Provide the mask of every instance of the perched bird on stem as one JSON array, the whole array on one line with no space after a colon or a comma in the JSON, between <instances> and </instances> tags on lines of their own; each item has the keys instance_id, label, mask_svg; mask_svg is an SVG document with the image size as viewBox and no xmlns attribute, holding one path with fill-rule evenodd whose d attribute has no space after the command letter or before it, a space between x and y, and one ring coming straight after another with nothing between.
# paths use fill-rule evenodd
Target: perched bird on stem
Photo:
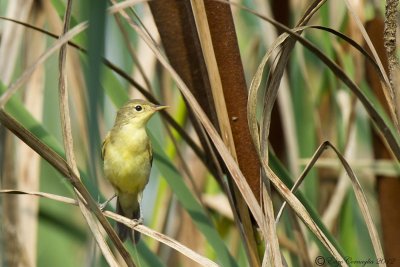
<instances>
[{"instance_id":1,"label":"perched bird on stem","mask_svg":"<svg viewBox=\"0 0 400 267\"><path fill-rule=\"evenodd\" d=\"M105 176L110 182L116 191L117 201L117 213L134 220L140 221L141 217L140 206L140 201L143 190L148 182L152 164L152 149L150 141L146 131L146 125L150 118L158 111L167 107L165 106L159 106L144 100L135 99L131 100L118 110L114 126L107 135L102 146L102 157L104 161L104 170ZM122 224L117 222L117 233L120 239L124 241L129 237L135 245L140 239L140 234L137 230L132 233L132 229Z\"/></svg>"}]
</instances>

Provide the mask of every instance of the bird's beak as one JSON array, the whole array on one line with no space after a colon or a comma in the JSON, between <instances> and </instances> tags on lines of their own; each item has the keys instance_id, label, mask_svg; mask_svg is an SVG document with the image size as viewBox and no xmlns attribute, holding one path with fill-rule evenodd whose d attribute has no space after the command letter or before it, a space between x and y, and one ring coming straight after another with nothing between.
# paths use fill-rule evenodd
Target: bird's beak
<instances>
[{"instance_id":1,"label":"bird's beak","mask_svg":"<svg viewBox=\"0 0 400 267\"><path fill-rule=\"evenodd\" d=\"M153 108L155 111L159 111L170 107L168 106L162 106L161 105L157 106L153 107Z\"/></svg>"}]
</instances>

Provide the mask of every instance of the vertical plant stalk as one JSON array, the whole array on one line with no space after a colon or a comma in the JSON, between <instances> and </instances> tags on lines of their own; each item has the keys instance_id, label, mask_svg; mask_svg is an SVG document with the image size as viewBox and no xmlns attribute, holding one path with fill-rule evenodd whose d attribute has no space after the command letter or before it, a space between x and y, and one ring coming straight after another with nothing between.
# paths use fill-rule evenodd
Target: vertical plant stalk
<instances>
[{"instance_id":1,"label":"vertical plant stalk","mask_svg":"<svg viewBox=\"0 0 400 267\"><path fill-rule=\"evenodd\" d=\"M68 94L66 82L66 74L65 70L67 49L67 44L61 45L59 56L59 95L60 115L64 146L67 163L70 167L70 177L73 173L79 177L79 171L75 159L73 148L73 143L68 101ZM78 201L79 207L89 226L93 234L95 239L108 263L111 266L118 266L118 264L106 242L105 238L101 233L98 223L85 205L81 194L74 188ZM68 0L64 19L63 36L68 30L71 16L72 0ZM130 265L130 258L126 263L131 266L133 266L133 261Z\"/></svg>"},{"instance_id":2,"label":"vertical plant stalk","mask_svg":"<svg viewBox=\"0 0 400 267\"><path fill-rule=\"evenodd\" d=\"M85 114L88 125L86 134L89 142L89 152L90 158L87 163L89 173L94 182L97 184L101 168L102 170L101 149L101 145L102 141L100 136L99 123L99 112L102 108L102 103L105 93L102 89L102 81L101 58L105 48L105 36L107 5L108 0L91 0L85 1L86 5L89 24L91 25L87 32L87 49L88 51L87 64L84 69L86 73L85 79L88 99Z\"/></svg>"},{"instance_id":3,"label":"vertical plant stalk","mask_svg":"<svg viewBox=\"0 0 400 267\"><path fill-rule=\"evenodd\" d=\"M29 261L28 256L24 249L23 242L23 238L18 231L20 222L19 209L19 198L16 196L3 196L1 200L2 207L1 226L1 240L0 244L2 248L0 262L1 265L10 266L29 266ZM1 184L2 188L16 188L18 182L16 178L15 167L15 145L14 143L15 139L11 132L2 128L4 134L1 141L3 157L3 161L1 162L0 171Z\"/></svg>"},{"instance_id":4,"label":"vertical plant stalk","mask_svg":"<svg viewBox=\"0 0 400 267\"><path fill-rule=\"evenodd\" d=\"M217 65L222 84L223 94L226 102L226 106L236 152L236 156L239 164L256 198L259 199L260 193L260 183L259 174L260 166L255 148L253 147L250 133L245 115L247 103L247 88L237 40L235 27L230 6L225 4L216 2L212 0L205 0L205 5L210 32Z\"/></svg>"},{"instance_id":5,"label":"vertical plant stalk","mask_svg":"<svg viewBox=\"0 0 400 267\"><path fill-rule=\"evenodd\" d=\"M217 63L215 57L212 41L204 5L203 1L192 0L191 3L196 24L202 49L203 55L205 61L209 79L211 86L211 91L215 108L217 118L222 140L223 140L233 157L233 158L237 159L229 118L227 113L227 109L223 93L221 78L219 74Z\"/></svg>"},{"instance_id":6,"label":"vertical plant stalk","mask_svg":"<svg viewBox=\"0 0 400 267\"><path fill-rule=\"evenodd\" d=\"M22 245L27 254L29 266L35 266L37 262L37 240L39 200L23 197L19 197L19 211L21 224L18 225L18 232L23 239ZM16 150L19 158L16 169L18 180L18 184L17 188L24 190L38 191L40 182L40 156L22 142L18 142ZM43 99L44 95L43 93L45 81L45 73L44 66L40 64L33 73L27 84L24 96L24 102L25 106L38 121L42 121ZM45 51L46 40L40 32L26 31L24 45L26 49L26 60L25 65L29 66ZM35 2L32 7L29 21L34 25L41 28L45 22L44 10L41 5Z\"/></svg>"},{"instance_id":7,"label":"vertical plant stalk","mask_svg":"<svg viewBox=\"0 0 400 267\"><path fill-rule=\"evenodd\" d=\"M1 247L3 247L4 262L0 261L1 266L3 263L7 266L31 266L32 260L28 251L25 251L24 240L25 237L18 231L21 228L22 220L20 212L20 197L14 196L5 196L2 202L2 224ZM24 28L22 26L9 22L3 24L0 47L0 81L4 84L8 85L11 81L17 61L24 32ZM5 131L3 143L4 141L3 153L4 159L3 166L0 166L1 171L0 176L2 176L1 183L2 187L17 188L19 183L16 168L15 155L16 148L14 144L15 140L9 131ZM6 16L20 20L27 21L32 8L33 0L26 1L24 0L18 0L14 1L10 1L7 6Z\"/></svg>"},{"instance_id":8,"label":"vertical plant stalk","mask_svg":"<svg viewBox=\"0 0 400 267\"><path fill-rule=\"evenodd\" d=\"M388 102L389 107L394 109L395 116L394 122L397 127L398 132L400 135L400 128L399 124L400 118L400 110L399 106L400 102L399 95L400 90L399 77L400 71L399 66L399 62L397 56L397 43L396 36L398 17L399 12L398 11L399 0L387 0L386 3L385 17L384 30L384 46L385 46L388 63L389 75L390 83L391 87L389 93L391 98L389 104Z\"/></svg>"},{"instance_id":9,"label":"vertical plant stalk","mask_svg":"<svg viewBox=\"0 0 400 267\"><path fill-rule=\"evenodd\" d=\"M66 63L67 45L63 44L60 49L59 56L59 95L60 115L64 146L67 162L71 167L74 173L77 174L79 173L76 163L75 158L73 151L73 143L71 129L71 124L69 116L68 93L67 88L65 67ZM63 31L61 36L68 32L69 25L70 21L72 4L72 0L68 0L67 5L66 11L64 17L64 24Z\"/></svg>"},{"instance_id":10,"label":"vertical plant stalk","mask_svg":"<svg viewBox=\"0 0 400 267\"><path fill-rule=\"evenodd\" d=\"M150 1L149 5L160 36L166 54L172 66L179 75L188 86L199 102L201 106L209 115L214 124L217 125L217 119L215 113L215 108L212 104L212 98L209 80L204 60L201 53L199 38L198 38L193 17L191 10L189 1L173 0L168 1ZM199 121L195 117L189 105L187 105L188 109L189 117L198 136L201 144L206 155L212 155L207 157L205 163L208 167L223 189L223 182L220 173L218 163L214 155L215 153ZM188 238L193 242L193 247L203 240L201 236L192 236ZM198 180L205 178L197 177Z\"/></svg>"},{"instance_id":11,"label":"vertical plant stalk","mask_svg":"<svg viewBox=\"0 0 400 267\"><path fill-rule=\"evenodd\" d=\"M214 50L214 45L218 45L218 40L213 43L211 33L211 29L208 23L205 4L202 0L198 1L194 0L191 4L198 34L201 46L201 49L205 62L211 87L212 101L215 108L219 128L221 137L233 158L238 162L238 159L229 116L227 108L226 97L232 92L232 88L224 91L220 74L224 67L217 64L216 54ZM235 200L237 212L243 225L243 233L241 235L245 242L246 251L250 262L252 266L260 266L260 262L257 253L257 248L252 227L251 220L249 215L247 206L242 197L236 185L231 184L232 191ZM218 19L220 23L224 24L224 29L218 33L223 35L227 25L227 15L219 13ZM209 5L208 9L210 13L215 6ZM256 182L255 187L257 192L259 188ZM253 177L259 183L258 176ZM226 6L220 4L218 5L226 8ZM223 51L217 51L222 55ZM230 51L232 53L239 51ZM240 115L236 114L238 119ZM224 48L229 50L229 47ZM251 186L251 181L248 182ZM234 103L237 105L240 103Z\"/></svg>"},{"instance_id":12,"label":"vertical plant stalk","mask_svg":"<svg viewBox=\"0 0 400 267\"><path fill-rule=\"evenodd\" d=\"M398 203L400 203L400 176L376 175L377 182L378 200L382 229L382 240L386 258L396 258L400 249L400 243L398 239L400 232L399 226L400 222L400 211L398 208ZM367 23L366 28L373 44L376 49L385 69L388 70L390 65L388 61L387 52L384 45L384 19L377 17ZM390 110L385 97L379 78L371 64L366 64L365 68L367 80L372 89L382 105L385 109L386 113L389 114ZM378 132L373 129L372 134L372 138L374 151L374 155L377 160L387 159L392 160L392 156L391 153L384 144Z\"/></svg>"},{"instance_id":13,"label":"vertical plant stalk","mask_svg":"<svg viewBox=\"0 0 400 267\"><path fill-rule=\"evenodd\" d=\"M24 28L19 25L10 22L6 22L8 23L3 24L1 40L0 51L0 79L2 80L3 84L8 85L11 81L18 55L19 49L22 39L23 32ZM33 4L33 0L13 0L15 1L10 1L7 7L6 17L14 18L14 19L22 21L27 21L28 16Z\"/></svg>"},{"instance_id":14,"label":"vertical plant stalk","mask_svg":"<svg viewBox=\"0 0 400 267\"><path fill-rule=\"evenodd\" d=\"M252 142L245 113L247 104L247 88L237 40L235 27L230 6L223 3L206 0L204 3L212 41L212 46L215 56L217 67L216 71L208 71L215 75L214 73L219 73L221 81L223 93L223 99L226 103L227 116L234 143L234 148L236 152L235 158L239 165L243 173L257 200L260 201L260 166L256 150ZM237 212L243 225L243 234L242 238L245 242L245 247L248 251L249 262L253 266L257 266L260 262L255 234L247 206L235 184L232 183ZM270 232L270 236L266 242L273 244L275 241L275 254L279 252L279 262L280 260L279 246L278 244L273 224L271 224ZM269 209L267 215L273 222L273 211ZM268 252L269 256L274 253Z\"/></svg>"},{"instance_id":15,"label":"vertical plant stalk","mask_svg":"<svg viewBox=\"0 0 400 267\"><path fill-rule=\"evenodd\" d=\"M385 45L387 48L387 57L390 53L393 61L389 66L389 78L388 78L384 67L368 35L359 18L350 4L349 0L345 0L345 2L356 23L364 37L366 43L376 62L383 77L383 81L381 82L383 94L384 94L386 104L389 109L388 112L392 120L398 135L400 132L400 123L398 95L398 82L396 82L396 78L400 73L398 66L398 62L395 55L396 47L396 13L397 15L396 7L398 4L398 0L391 1L387 1L387 5L386 14L387 18L390 17L385 23L385 31L384 35ZM395 70L398 75L393 75ZM387 25L391 25L388 28Z\"/></svg>"},{"instance_id":16,"label":"vertical plant stalk","mask_svg":"<svg viewBox=\"0 0 400 267\"><path fill-rule=\"evenodd\" d=\"M72 98L71 102L75 103L74 113L77 114L76 118L78 126L78 130L80 131L80 142L83 143L83 147L87 156L89 153L87 134L87 124L86 117L80 115L86 112L87 95L86 94L87 91L83 76L84 72L81 65L79 56L78 51L70 51L66 56L66 71L68 74L68 78L69 86ZM48 21L48 25L51 30L59 35L61 34L63 26L62 20L59 16L55 8L50 1L43 1L43 8L46 15Z\"/></svg>"},{"instance_id":17,"label":"vertical plant stalk","mask_svg":"<svg viewBox=\"0 0 400 267\"><path fill-rule=\"evenodd\" d=\"M200 45L198 37L196 32L192 15L189 11L191 7L187 7L188 3L178 0L170 1L150 1L149 5L159 32L165 52L171 64L187 85L207 114L210 114L210 119L216 124L217 120L214 106L210 104L212 101L212 95L210 95L210 86L204 60L199 52ZM211 148L208 144L205 136L199 135L200 141L206 154L211 154ZM201 127L197 119L193 117L193 113L189 108L189 115L192 123L197 133L201 132ZM205 164L211 166L216 165L215 162L210 161ZM216 170L210 170L215 174ZM177 31L182 34L176 34Z\"/></svg>"}]
</instances>

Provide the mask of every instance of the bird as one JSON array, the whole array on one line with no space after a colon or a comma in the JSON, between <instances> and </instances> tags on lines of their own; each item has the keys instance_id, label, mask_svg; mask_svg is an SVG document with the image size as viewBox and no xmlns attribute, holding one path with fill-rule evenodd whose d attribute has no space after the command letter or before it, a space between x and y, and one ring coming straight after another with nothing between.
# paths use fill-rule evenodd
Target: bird
<instances>
[{"instance_id":1,"label":"bird","mask_svg":"<svg viewBox=\"0 0 400 267\"><path fill-rule=\"evenodd\" d=\"M129 101L118 110L114 125L105 138L102 144L102 153L104 172L105 177L111 184L115 190L115 194L117 197L116 212L121 215L139 222L141 219L140 202L143 191L149 180L153 158L151 142L148 136L146 128L147 123L156 112L167 108L167 106L156 105L148 101L140 99L134 99ZM129 237L133 244L137 244L140 239L140 233L132 229L121 223L117 222L116 227L116 232L123 243Z\"/></svg>"}]
</instances>

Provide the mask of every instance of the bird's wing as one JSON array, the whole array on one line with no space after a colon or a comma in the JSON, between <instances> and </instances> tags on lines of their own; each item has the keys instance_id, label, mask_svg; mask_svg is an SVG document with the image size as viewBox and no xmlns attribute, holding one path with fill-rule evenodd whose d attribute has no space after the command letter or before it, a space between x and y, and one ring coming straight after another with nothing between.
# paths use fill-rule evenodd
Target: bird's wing
<instances>
[{"instance_id":1,"label":"bird's wing","mask_svg":"<svg viewBox=\"0 0 400 267\"><path fill-rule=\"evenodd\" d=\"M107 144L109 143L110 137L110 133L108 133L104 140L102 144L101 155L102 159L104 160L105 153Z\"/></svg>"},{"instance_id":2,"label":"bird's wing","mask_svg":"<svg viewBox=\"0 0 400 267\"><path fill-rule=\"evenodd\" d=\"M151 142L149 140L148 145L149 157L150 161L150 165L152 166L153 158L153 154Z\"/></svg>"}]
</instances>

